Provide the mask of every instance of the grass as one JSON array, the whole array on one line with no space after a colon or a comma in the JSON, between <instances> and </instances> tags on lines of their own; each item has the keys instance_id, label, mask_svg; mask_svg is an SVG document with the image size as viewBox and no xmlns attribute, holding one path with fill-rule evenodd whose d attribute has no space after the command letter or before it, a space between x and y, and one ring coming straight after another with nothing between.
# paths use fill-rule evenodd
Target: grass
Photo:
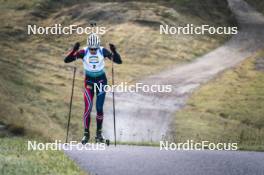
<instances>
[{"instance_id":1,"label":"grass","mask_svg":"<svg viewBox=\"0 0 264 175\"><path fill-rule=\"evenodd\" d=\"M28 151L27 146L27 139L22 137L16 137L12 138L0 138L0 174L5 175L33 175L37 174L41 175L41 174L64 175L84 175L85 173L78 168L73 161L66 157L62 151L50 151L52 150L44 151L31 151L33 150Z\"/></svg>"},{"instance_id":2,"label":"grass","mask_svg":"<svg viewBox=\"0 0 264 175\"><path fill-rule=\"evenodd\" d=\"M264 57L264 49L256 55L246 60L234 69L226 71L217 78L206 84L192 94L186 105L183 109L176 113L174 122L172 135L176 138L175 140L180 142L192 139L196 141L208 140L212 142L233 142L238 143L239 149L246 150L264 150L264 120L263 116L264 112L264 78L263 69L258 71L255 67L259 67L260 63L258 60Z\"/></svg>"}]
</instances>

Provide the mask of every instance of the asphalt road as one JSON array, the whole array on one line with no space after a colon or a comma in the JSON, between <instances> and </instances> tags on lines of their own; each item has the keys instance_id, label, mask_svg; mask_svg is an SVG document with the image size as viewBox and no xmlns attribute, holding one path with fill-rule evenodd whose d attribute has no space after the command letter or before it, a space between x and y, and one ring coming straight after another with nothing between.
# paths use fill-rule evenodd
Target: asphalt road
<instances>
[{"instance_id":1,"label":"asphalt road","mask_svg":"<svg viewBox=\"0 0 264 175\"><path fill-rule=\"evenodd\" d=\"M106 175L264 175L264 168L263 164L264 160L264 153L252 152L228 151L211 151L207 150L203 151L173 151L161 150L157 147L129 146L121 146L119 145L115 148L114 146L106 147L106 150L88 151L82 151L74 150L66 152L72 159L76 161L79 166L91 174Z\"/></svg>"}]
</instances>

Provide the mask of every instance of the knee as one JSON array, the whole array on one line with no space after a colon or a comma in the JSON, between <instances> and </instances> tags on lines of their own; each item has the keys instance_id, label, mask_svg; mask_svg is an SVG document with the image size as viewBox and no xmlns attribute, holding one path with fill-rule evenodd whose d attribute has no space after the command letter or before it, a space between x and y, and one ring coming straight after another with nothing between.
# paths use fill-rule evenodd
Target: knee
<instances>
[{"instance_id":1,"label":"knee","mask_svg":"<svg viewBox=\"0 0 264 175\"><path fill-rule=\"evenodd\" d=\"M99 106L101 107L96 107L97 115L103 115L103 106Z\"/></svg>"}]
</instances>

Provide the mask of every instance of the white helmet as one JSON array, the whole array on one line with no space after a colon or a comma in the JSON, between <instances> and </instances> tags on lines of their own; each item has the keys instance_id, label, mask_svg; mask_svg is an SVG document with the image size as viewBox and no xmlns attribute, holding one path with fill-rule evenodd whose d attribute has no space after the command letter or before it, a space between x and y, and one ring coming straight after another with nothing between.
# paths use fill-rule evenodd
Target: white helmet
<instances>
[{"instance_id":1,"label":"white helmet","mask_svg":"<svg viewBox=\"0 0 264 175\"><path fill-rule=\"evenodd\" d=\"M99 48L100 46L100 40L99 36L94 33L93 33L89 35L87 39L87 42L88 48Z\"/></svg>"}]
</instances>

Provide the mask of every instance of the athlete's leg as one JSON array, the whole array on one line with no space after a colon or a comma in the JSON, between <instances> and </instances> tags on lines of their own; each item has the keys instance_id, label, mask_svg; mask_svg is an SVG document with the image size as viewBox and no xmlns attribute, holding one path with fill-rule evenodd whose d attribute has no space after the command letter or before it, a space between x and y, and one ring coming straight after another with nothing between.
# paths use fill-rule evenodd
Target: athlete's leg
<instances>
[{"instance_id":1,"label":"athlete's leg","mask_svg":"<svg viewBox=\"0 0 264 175\"><path fill-rule=\"evenodd\" d=\"M84 137L82 139L82 144L86 144L89 141L90 135L89 129L91 120L90 114L92 110L93 102L94 90L92 85L90 85L92 84L87 82L89 82L88 77L86 77L84 83L84 100L85 108L83 116L84 132Z\"/></svg>"},{"instance_id":2,"label":"athlete's leg","mask_svg":"<svg viewBox=\"0 0 264 175\"><path fill-rule=\"evenodd\" d=\"M96 89L96 96L97 94L96 103L96 107L97 113L96 117L97 127L97 131L101 131L102 129L103 120L104 116L103 107L105 99L106 91L105 93L104 88L102 88L102 91L101 91L98 89ZM100 83L101 83L103 87L108 83L107 82L107 80L105 76L104 75L102 79L97 82Z\"/></svg>"},{"instance_id":3,"label":"athlete's leg","mask_svg":"<svg viewBox=\"0 0 264 175\"><path fill-rule=\"evenodd\" d=\"M84 128L85 132L89 132L89 130L91 119L90 114L92 110L93 103L93 99L94 93L92 86L88 85L85 81L84 96L85 109L84 111L83 118Z\"/></svg>"}]
</instances>

